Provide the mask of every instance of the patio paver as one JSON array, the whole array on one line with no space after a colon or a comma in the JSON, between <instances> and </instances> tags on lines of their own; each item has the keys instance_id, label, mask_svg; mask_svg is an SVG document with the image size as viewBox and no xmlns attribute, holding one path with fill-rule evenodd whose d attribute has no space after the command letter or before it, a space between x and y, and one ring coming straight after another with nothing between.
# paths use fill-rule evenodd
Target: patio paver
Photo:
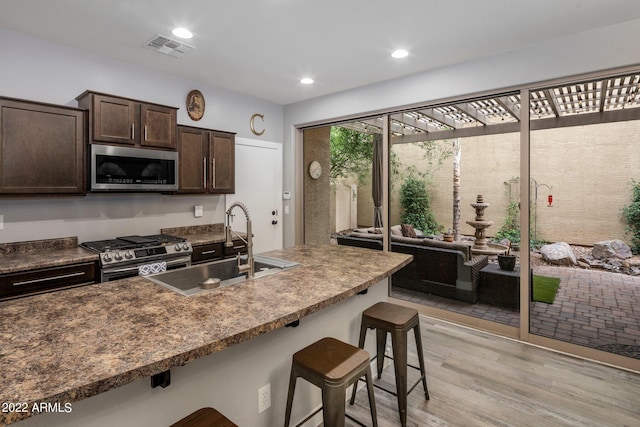
<instances>
[{"instance_id":1,"label":"patio paver","mask_svg":"<svg viewBox=\"0 0 640 427\"><path fill-rule=\"evenodd\" d=\"M534 301L531 305L531 320L530 333L633 357L640 358L640 277L631 276L598 270L587 270L563 267L542 266L534 268L534 274L561 278L560 287L553 305ZM480 303L472 304L394 287L390 296L429 306L517 327L519 326L519 310L503 308Z\"/></svg>"}]
</instances>

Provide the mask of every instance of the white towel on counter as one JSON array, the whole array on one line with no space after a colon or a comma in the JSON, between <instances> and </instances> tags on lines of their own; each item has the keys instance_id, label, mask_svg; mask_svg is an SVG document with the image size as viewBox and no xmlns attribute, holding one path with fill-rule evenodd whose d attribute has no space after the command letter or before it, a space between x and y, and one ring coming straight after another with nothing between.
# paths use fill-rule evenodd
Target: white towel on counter
<instances>
[{"instance_id":1,"label":"white towel on counter","mask_svg":"<svg viewBox=\"0 0 640 427\"><path fill-rule=\"evenodd\" d=\"M159 262L155 263L141 265L138 268L138 272L139 276L146 276L152 274L164 272L167 270L167 266L166 262Z\"/></svg>"}]
</instances>

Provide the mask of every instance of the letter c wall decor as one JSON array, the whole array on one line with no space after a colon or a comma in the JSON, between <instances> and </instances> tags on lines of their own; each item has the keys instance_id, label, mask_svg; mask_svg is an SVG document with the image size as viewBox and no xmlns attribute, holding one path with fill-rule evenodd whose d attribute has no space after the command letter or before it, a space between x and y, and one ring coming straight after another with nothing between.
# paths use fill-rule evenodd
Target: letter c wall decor
<instances>
[{"instance_id":1,"label":"letter c wall decor","mask_svg":"<svg viewBox=\"0 0 640 427\"><path fill-rule=\"evenodd\" d=\"M255 127L255 121L256 117L259 117L264 123L264 114L256 113L251 116L250 123L251 132L258 136L264 134L265 130L265 129L260 130L262 131L257 131Z\"/></svg>"}]
</instances>

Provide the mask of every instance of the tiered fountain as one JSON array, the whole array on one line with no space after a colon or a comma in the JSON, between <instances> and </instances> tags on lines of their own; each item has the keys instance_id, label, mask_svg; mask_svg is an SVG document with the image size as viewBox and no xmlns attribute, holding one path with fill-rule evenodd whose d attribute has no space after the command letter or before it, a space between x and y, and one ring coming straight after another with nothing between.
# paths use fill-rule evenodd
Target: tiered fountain
<instances>
[{"instance_id":1,"label":"tiered fountain","mask_svg":"<svg viewBox=\"0 0 640 427\"><path fill-rule=\"evenodd\" d=\"M475 203L471 203L471 206L476 210L476 216L474 221L467 221L467 224L475 228L475 240L471 250L473 255L496 255L505 253L508 248L504 245L493 243L489 243L485 235L485 230L493 224L493 221L487 221L484 217L484 210L491 205L485 202L482 195L478 195Z\"/></svg>"}]
</instances>

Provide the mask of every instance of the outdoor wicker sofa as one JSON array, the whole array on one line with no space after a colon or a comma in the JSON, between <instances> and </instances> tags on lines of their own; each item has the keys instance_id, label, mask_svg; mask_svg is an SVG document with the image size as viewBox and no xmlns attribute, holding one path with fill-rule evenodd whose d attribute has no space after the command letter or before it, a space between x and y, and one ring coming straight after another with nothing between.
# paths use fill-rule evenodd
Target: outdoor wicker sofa
<instances>
[{"instance_id":1,"label":"outdoor wicker sofa","mask_svg":"<svg viewBox=\"0 0 640 427\"><path fill-rule=\"evenodd\" d=\"M489 262L486 255L472 257L470 244L440 241L418 233L417 239L393 234L393 226L391 241L392 251L414 255L413 261L392 276L392 282L394 286L472 303L478 302L479 271ZM382 250L382 234L378 234L370 229L359 229L347 235L340 235L336 237L338 244Z\"/></svg>"}]
</instances>

